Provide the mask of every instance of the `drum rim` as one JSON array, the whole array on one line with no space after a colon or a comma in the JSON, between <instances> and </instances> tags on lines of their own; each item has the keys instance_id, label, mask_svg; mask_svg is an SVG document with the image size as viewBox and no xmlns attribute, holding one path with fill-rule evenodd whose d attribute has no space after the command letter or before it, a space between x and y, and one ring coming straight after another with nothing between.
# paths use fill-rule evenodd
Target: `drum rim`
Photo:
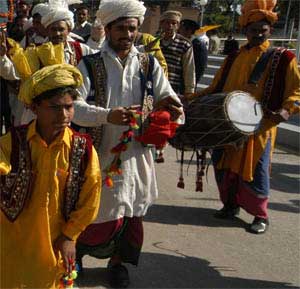
<instances>
[{"instance_id":1,"label":"drum rim","mask_svg":"<svg viewBox=\"0 0 300 289\"><path fill-rule=\"evenodd\" d=\"M230 119L227 110L227 106L229 101L233 96L233 94L240 93L246 94L254 99L260 106L259 106L262 112L261 104L260 102L256 100L256 99L253 95L248 92L240 90L234 90L234 91L227 93L227 96L223 107L225 115L226 115L227 119ZM233 126L233 122L230 122L230 125L234 130L239 132L246 136L250 136L256 133L261 127L261 121L260 123L255 130L251 132L247 132L243 131L234 125Z\"/></svg>"}]
</instances>

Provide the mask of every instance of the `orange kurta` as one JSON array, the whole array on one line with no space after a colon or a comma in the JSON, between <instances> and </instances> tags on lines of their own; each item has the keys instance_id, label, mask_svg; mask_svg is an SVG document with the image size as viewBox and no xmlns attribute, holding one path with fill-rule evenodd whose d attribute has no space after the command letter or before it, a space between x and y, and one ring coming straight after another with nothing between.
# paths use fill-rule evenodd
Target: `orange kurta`
<instances>
[{"instance_id":1,"label":"orange kurta","mask_svg":"<svg viewBox=\"0 0 300 289\"><path fill-rule=\"evenodd\" d=\"M252 181L256 165L262 154L266 146L268 139L271 138L272 144L272 152L274 147L276 135L276 124L267 119L263 119L263 123L259 132L249 138L246 146L238 149L232 146L226 147L222 158L217 167L219 169L229 169L233 172L240 175L245 181ZM248 49L244 46L232 65L224 86L222 92L230 92L234 90L240 90L249 92L260 102L263 96L264 86L269 74L271 61L270 61L257 86L250 86L248 83L251 73L260 57L270 46L269 41L265 41L262 45ZM299 113L300 109L298 105L294 105L296 100L300 101L300 74L297 65L296 57L290 63L287 69L285 80L285 84L284 99L282 107L286 109L292 114ZM213 92L221 78L222 72L224 64L216 75L211 86L204 90L200 95L206 95Z\"/></svg>"},{"instance_id":2,"label":"orange kurta","mask_svg":"<svg viewBox=\"0 0 300 289\"><path fill-rule=\"evenodd\" d=\"M59 279L63 273L62 259L55 256L52 245L56 238L62 233L75 241L88 224L90 224L97 215L100 202L100 196L101 180L99 163L96 151L93 148L85 174L85 179L76 208L70 215L70 219L66 222L62 214L63 196L63 191L68 173L71 143L73 133L71 129L67 128L48 146L40 137L35 128L37 122L33 122L28 128L27 137L31 151L32 167L35 174L34 186L31 195L19 217L12 223L0 211L0 256L1 262L0 267L0 288L57 288ZM10 172L11 135L7 134L0 139L0 174L4 175Z\"/></svg>"}]
</instances>

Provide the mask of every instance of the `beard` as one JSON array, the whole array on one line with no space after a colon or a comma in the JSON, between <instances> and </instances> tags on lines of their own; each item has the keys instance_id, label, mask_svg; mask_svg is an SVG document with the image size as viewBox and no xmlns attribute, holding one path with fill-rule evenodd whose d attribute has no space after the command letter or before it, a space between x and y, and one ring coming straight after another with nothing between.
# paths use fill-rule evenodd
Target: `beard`
<instances>
[{"instance_id":1,"label":"beard","mask_svg":"<svg viewBox=\"0 0 300 289\"><path fill-rule=\"evenodd\" d=\"M126 38L118 39L117 41L113 41L109 38L108 37L108 42L110 47L114 49L114 50L118 52L119 51L124 51L129 50L132 46L134 41L131 39Z\"/></svg>"}]
</instances>

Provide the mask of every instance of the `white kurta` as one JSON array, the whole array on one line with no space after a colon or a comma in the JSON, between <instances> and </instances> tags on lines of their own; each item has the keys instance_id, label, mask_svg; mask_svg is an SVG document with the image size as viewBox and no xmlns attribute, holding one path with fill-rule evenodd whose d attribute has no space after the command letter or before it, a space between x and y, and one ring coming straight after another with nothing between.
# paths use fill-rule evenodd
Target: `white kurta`
<instances>
[{"instance_id":1,"label":"white kurta","mask_svg":"<svg viewBox=\"0 0 300 289\"><path fill-rule=\"evenodd\" d=\"M105 169L112 162L114 155L109 152L119 141L122 132L129 128L126 126L119 126L107 123L107 114L112 107L136 105L142 103L142 97L141 84L139 72L139 62L137 57L138 51L133 46L127 58L124 68L115 53L109 46L105 40L101 52L104 62L107 74L107 84L106 91L108 103L106 108L97 107L88 104L84 101L90 93L90 81L86 67L82 60L78 66L84 77L84 85L79 89L83 99L75 101L75 116L73 121L77 124L83 126L89 126L94 127L105 123L102 143L99 149L98 148L103 177L105 176ZM113 177L114 183L113 188L108 188L103 184L101 199L101 208L95 223L100 223L117 219L126 216L130 217L137 216L139 217L145 215L149 206L154 202L158 195L158 192L155 173L154 162L150 148L144 147L139 143L133 140L129 145L127 151L121 154L122 166L123 175ZM178 98L165 77L162 69L155 58L153 74L153 88L155 101L171 95L180 102Z\"/></svg>"}]
</instances>

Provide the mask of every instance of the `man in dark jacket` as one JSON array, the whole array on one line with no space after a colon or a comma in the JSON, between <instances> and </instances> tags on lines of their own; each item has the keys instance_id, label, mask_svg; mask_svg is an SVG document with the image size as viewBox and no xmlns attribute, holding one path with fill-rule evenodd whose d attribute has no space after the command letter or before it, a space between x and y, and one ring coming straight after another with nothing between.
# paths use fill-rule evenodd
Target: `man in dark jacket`
<instances>
[{"instance_id":1,"label":"man in dark jacket","mask_svg":"<svg viewBox=\"0 0 300 289\"><path fill-rule=\"evenodd\" d=\"M229 34L227 38L224 42L224 46L223 53L224 55L228 55L238 50L239 48L239 42L235 39L234 38L232 34Z\"/></svg>"},{"instance_id":2,"label":"man in dark jacket","mask_svg":"<svg viewBox=\"0 0 300 289\"><path fill-rule=\"evenodd\" d=\"M196 30L200 28L199 24L192 20L188 19L185 19L180 22L180 26L178 32L185 37L192 41L194 56L195 65L196 83L199 83L201 78L202 77L207 66L208 55L208 51L205 42L199 40L199 39L195 38L192 40L194 34Z\"/></svg>"}]
</instances>

